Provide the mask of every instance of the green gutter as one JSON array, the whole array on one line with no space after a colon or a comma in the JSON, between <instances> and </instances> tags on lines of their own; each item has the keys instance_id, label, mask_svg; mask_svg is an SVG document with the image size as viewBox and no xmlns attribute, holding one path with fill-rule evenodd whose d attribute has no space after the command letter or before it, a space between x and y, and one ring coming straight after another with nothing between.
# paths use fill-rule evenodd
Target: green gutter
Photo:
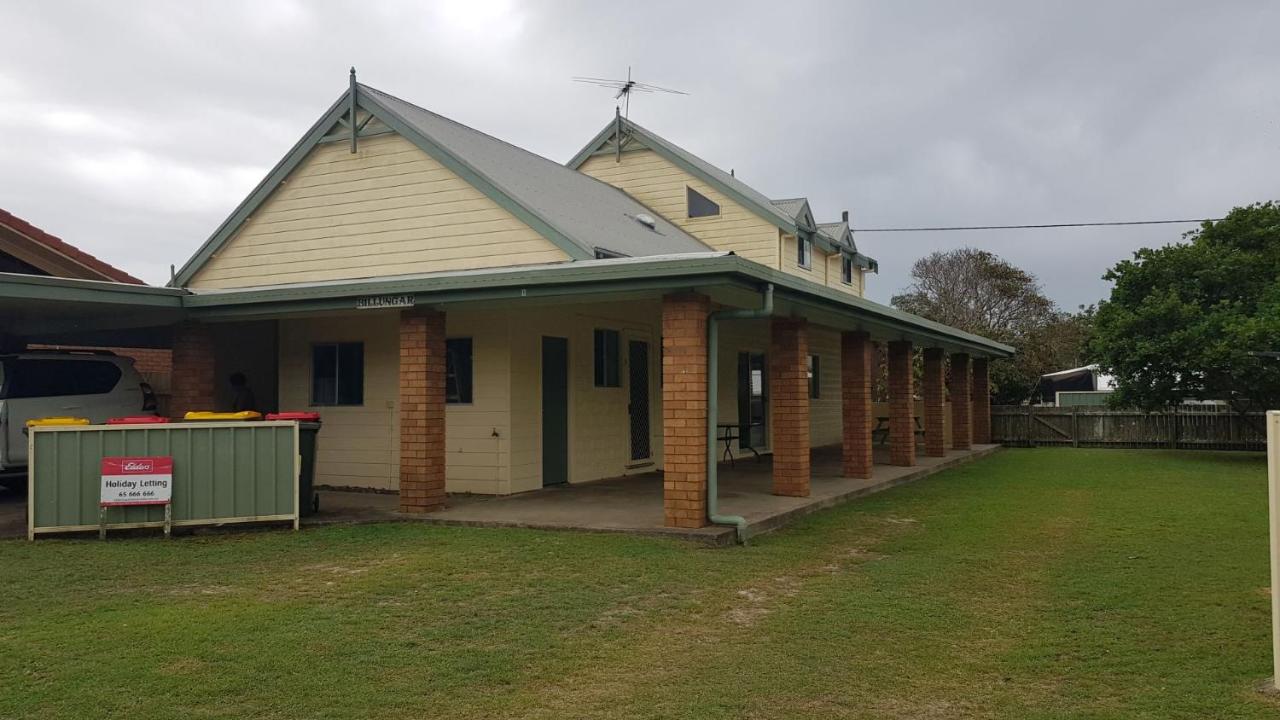
<instances>
[{"instance_id":1,"label":"green gutter","mask_svg":"<svg viewBox=\"0 0 1280 720\"><path fill-rule=\"evenodd\" d=\"M790 301L844 316L854 324L879 328L882 335L906 335L984 355L1007 357L1015 351L1012 347L791 275L730 254L709 254L702 256L647 260L643 258L573 262L529 268L426 274L420 276L303 284L198 293L183 298L183 306L204 317L260 316L276 311L354 310L354 298L362 296L412 294L418 304L425 304L648 289L731 282L755 289L769 282Z\"/></svg>"},{"instance_id":2,"label":"green gutter","mask_svg":"<svg viewBox=\"0 0 1280 720\"><path fill-rule=\"evenodd\" d=\"M718 324L720 319L755 319L769 317L773 312L773 284L768 284L763 292L762 305L759 309L743 309L712 312L708 316L707 332L708 344L708 372L707 433L708 443L706 463L707 513L709 521L714 524L732 525L736 528L737 538L744 546L747 542L747 521L741 516L718 514L718 445L717 430L718 424L713 416L718 411Z\"/></svg>"},{"instance_id":3,"label":"green gutter","mask_svg":"<svg viewBox=\"0 0 1280 720\"><path fill-rule=\"evenodd\" d=\"M624 259L569 262L533 267L498 268L484 271L462 271L395 277L297 284L293 285L197 292L185 301L188 308L273 303L288 301L306 301L324 298L348 298L380 294L416 294L425 302L434 302L440 293L484 292L505 288L521 289L553 285L576 286L644 279L680 279L686 285L696 276L721 276L736 266L735 257L727 254L710 255L649 261L641 259Z\"/></svg>"},{"instance_id":4,"label":"green gutter","mask_svg":"<svg viewBox=\"0 0 1280 720\"><path fill-rule=\"evenodd\" d=\"M0 298L44 300L52 302L86 302L180 309L187 292L181 289L103 281L87 280L8 273L0 273Z\"/></svg>"}]
</instances>

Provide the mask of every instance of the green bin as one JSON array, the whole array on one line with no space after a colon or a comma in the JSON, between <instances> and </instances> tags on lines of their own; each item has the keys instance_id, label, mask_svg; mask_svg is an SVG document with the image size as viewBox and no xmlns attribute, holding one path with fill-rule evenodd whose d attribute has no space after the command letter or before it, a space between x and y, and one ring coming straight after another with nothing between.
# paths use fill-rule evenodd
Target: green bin
<instances>
[{"instance_id":1,"label":"green bin","mask_svg":"<svg viewBox=\"0 0 1280 720\"><path fill-rule=\"evenodd\" d=\"M318 434L321 428L320 414L311 412L281 412L266 415L266 420L290 420L297 421L299 425L299 451L301 462L299 481L299 513L302 518L313 515L319 509L319 498L314 489L315 462Z\"/></svg>"}]
</instances>

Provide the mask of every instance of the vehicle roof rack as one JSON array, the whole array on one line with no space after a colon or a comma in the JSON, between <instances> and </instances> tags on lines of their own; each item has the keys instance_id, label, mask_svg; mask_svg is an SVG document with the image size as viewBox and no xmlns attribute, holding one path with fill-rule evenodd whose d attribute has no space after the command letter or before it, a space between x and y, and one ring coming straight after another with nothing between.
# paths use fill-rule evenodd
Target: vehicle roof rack
<instances>
[{"instance_id":1,"label":"vehicle roof rack","mask_svg":"<svg viewBox=\"0 0 1280 720\"><path fill-rule=\"evenodd\" d=\"M55 348L36 348L18 351L8 354L45 354L78 355L113 356L118 355L114 351L106 349L83 348L77 349Z\"/></svg>"}]
</instances>

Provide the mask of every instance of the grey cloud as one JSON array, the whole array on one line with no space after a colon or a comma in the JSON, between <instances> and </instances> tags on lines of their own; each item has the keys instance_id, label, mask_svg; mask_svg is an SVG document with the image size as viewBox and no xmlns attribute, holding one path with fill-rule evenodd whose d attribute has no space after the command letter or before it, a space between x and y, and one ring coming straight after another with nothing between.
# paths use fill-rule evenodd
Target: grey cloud
<instances>
[{"instance_id":1,"label":"grey cloud","mask_svg":"<svg viewBox=\"0 0 1280 720\"><path fill-rule=\"evenodd\" d=\"M310 3L276 0L189 4L145 0L122 6L90 2L5 4L0 12L7 39L0 56L0 205L147 280L160 282L192 252L345 86L347 66L358 65L362 80L559 161L568 158L612 115L606 91L569 82L570 75L621 75L629 63L641 79L686 90L688 97L640 96L632 117L776 196L807 195L822 221L849 209L860 227L1023 223L1216 215L1240 204L1276 197L1280 50L1267 32L1280 22L1280 6L1270 2L992 3L519 3L490 0L447 2ZM872 297L883 301L904 286L911 261L932 250L971 245L992 250L1036 273L1064 307L1095 301L1107 291L1100 274L1138 247L1175 241L1185 227L859 235L860 248L881 260L882 273L869 284Z\"/></svg>"}]
</instances>

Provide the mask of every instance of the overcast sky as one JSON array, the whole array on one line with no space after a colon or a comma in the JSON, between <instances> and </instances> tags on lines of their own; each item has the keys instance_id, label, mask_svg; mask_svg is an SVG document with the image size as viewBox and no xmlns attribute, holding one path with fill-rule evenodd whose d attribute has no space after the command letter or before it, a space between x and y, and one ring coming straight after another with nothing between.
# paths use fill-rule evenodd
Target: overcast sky
<instances>
[{"instance_id":1,"label":"overcast sky","mask_svg":"<svg viewBox=\"0 0 1280 720\"><path fill-rule=\"evenodd\" d=\"M619 76L631 65L637 79L688 91L688 96L644 95L633 101L632 118L776 197L808 196L820 222L849 209L858 228L1214 217L1237 205L1280 197L1280 2L767 2L521 3L502 0L327 2L266 1L190 3L6 2L0 8L0 206L149 282L160 283L195 250L346 86L348 66L355 65L362 81L563 163L612 116L608 91L569 81L573 75ZM1136 248L1177 241L1183 226L1141 228L859 235L859 249L880 260L881 273L869 281L869 296L883 302L906 285L911 262L932 250L971 245L992 251L1035 273L1053 298L1068 308L1106 296L1102 272Z\"/></svg>"}]
</instances>

